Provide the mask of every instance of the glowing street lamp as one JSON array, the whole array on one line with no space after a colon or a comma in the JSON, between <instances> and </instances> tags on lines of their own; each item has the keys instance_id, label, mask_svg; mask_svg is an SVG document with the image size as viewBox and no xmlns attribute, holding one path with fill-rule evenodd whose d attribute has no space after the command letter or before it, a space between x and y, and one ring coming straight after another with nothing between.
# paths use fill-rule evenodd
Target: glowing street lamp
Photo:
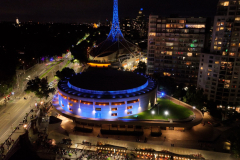
<instances>
[{"instance_id":1,"label":"glowing street lamp","mask_svg":"<svg viewBox=\"0 0 240 160\"><path fill-rule=\"evenodd\" d=\"M166 110L164 113L165 116L168 116L169 114L168 110L167 112Z\"/></svg>"},{"instance_id":2,"label":"glowing street lamp","mask_svg":"<svg viewBox=\"0 0 240 160\"><path fill-rule=\"evenodd\" d=\"M153 115L155 114L155 111L153 110L151 111L152 117L153 119Z\"/></svg>"}]
</instances>

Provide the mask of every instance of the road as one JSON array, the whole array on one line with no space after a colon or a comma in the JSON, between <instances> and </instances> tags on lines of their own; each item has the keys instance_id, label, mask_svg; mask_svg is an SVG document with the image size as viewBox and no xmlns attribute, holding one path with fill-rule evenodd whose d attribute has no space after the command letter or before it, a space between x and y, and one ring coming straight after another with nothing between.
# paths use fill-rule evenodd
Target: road
<instances>
[{"instance_id":1,"label":"road","mask_svg":"<svg viewBox=\"0 0 240 160\"><path fill-rule=\"evenodd\" d=\"M27 95L22 91L19 89L22 92L19 92L16 96L21 98L15 98L15 95L11 97L13 99L5 105L0 109L0 143L3 143L8 137L11 133L13 128L17 126L19 123L23 121L23 119L28 112L34 107L35 102L40 99L37 98L32 94ZM48 66L47 68L45 64L40 64L31 69L28 73L21 77L23 81L23 85L27 83L28 82L23 80L23 79L30 75L31 78L42 75L49 67ZM57 70L61 69L67 62L67 60L65 60L65 61L53 67L53 73L52 71L45 75L48 77L48 80L53 80L55 74ZM51 100L52 96L51 94L50 97L45 101ZM24 100L23 96L24 97L30 97L26 100ZM67 66L71 66L72 64L71 63Z\"/></svg>"}]
</instances>

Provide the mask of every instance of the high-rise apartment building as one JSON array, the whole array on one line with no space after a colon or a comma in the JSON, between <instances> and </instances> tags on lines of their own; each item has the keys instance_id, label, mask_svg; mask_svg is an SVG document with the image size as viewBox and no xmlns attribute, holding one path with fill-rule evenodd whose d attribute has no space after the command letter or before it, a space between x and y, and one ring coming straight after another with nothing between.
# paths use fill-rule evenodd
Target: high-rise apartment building
<instances>
[{"instance_id":1,"label":"high-rise apartment building","mask_svg":"<svg viewBox=\"0 0 240 160\"><path fill-rule=\"evenodd\" d=\"M219 0L217 7L217 13L214 19L212 38L211 49L211 54L201 54L199 69L200 68L198 79L198 87L204 89L204 93L208 95L208 98L220 104L225 107L235 107L240 105L240 41L240 1L232 0Z\"/></svg>"},{"instance_id":2,"label":"high-rise apartment building","mask_svg":"<svg viewBox=\"0 0 240 160\"><path fill-rule=\"evenodd\" d=\"M142 37L148 36L147 35L147 24L145 15L143 13L143 8L141 8L138 13L138 17L137 15L136 19L133 19L133 29L135 29L139 32L139 36Z\"/></svg>"},{"instance_id":3,"label":"high-rise apartment building","mask_svg":"<svg viewBox=\"0 0 240 160\"><path fill-rule=\"evenodd\" d=\"M183 83L189 85L197 85L197 80L199 65L199 57L204 48L206 27L206 18L161 18L156 15L149 15L148 44L148 55L147 74L151 75L155 73L163 73L164 76L170 76L176 79L176 83Z\"/></svg>"},{"instance_id":4,"label":"high-rise apartment building","mask_svg":"<svg viewBox=\"0 0 240 160\"><path fill-rule=\"evenodd\" d=\"M132 28L132 21L129 17L127 18L121 19L120 26L122 32L124 36L129 36L131 34Z\"/></svg>"}]
</instances>

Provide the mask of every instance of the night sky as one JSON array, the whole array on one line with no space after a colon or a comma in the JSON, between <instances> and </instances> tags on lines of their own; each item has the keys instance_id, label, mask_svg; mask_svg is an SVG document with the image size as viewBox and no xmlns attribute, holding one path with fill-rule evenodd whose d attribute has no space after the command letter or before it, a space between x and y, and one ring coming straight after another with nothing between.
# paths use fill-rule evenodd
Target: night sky
<instances>
[{"instance_id":1,"label":"night sky","mask_svg":"<svg viewBox=\"0 0 240 160\"><path fill-rule=\"evenodd\" d=\"M18 17L20 21L27 21L31 20L35 22L78 22L76 23L85 22L92 22L103 21L107 18L108 19L112 19L112 10L113 0L0 0L0 21L15 21L15 18ZM143 8L143 13L147 16L150 14L155 14L163 16L168 16L171 14L177 14L180 16L193 16L197 17L201 16L208 17L213 17L216 11L216 7L218 0L119 0L119 17L127 17L134 18L137 16L139 8Z\"/></svg>"}]
</instances>

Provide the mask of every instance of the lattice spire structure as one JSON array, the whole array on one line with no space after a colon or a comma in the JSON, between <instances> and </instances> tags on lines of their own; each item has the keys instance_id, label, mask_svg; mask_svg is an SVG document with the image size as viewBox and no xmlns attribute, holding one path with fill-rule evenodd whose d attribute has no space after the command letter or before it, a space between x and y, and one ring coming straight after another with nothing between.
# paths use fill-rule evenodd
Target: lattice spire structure
<instances>
[{"instance_id":1,"label":"lattice spire structure","mask_svg":"<svg viewBox=\"0 0 240 160\"><path fill-rule=\"evenodd\" d=\"M120 29L119 23L118 12L118 0L112 0L114 1L113 10L113 14L112 25L111 30L108 36L108 39L112 39L112 41L117 41L120 39L118 38L123 38L123 35Z\"/></svg>"}]
</instances>

